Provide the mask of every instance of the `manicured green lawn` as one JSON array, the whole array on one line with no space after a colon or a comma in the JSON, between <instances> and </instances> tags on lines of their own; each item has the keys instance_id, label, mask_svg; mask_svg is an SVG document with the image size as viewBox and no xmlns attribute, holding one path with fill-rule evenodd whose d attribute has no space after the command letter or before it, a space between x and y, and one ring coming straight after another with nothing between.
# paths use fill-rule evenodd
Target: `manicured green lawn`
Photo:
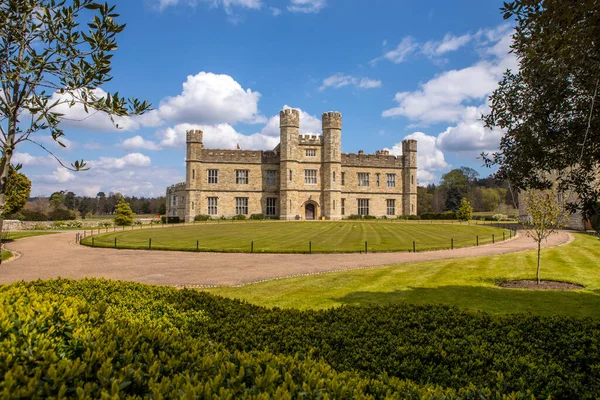
<instances>
[{"instance_id":1,"label":"manicured green lawn","mask_svg":"<svg viewBox=\"0 0 600 400\"><path fill-rule=\"evenodd\" d=\"M45 231L20 231L16 232L6 232L2 234L3 241L4 240L15 240L23 238L30 237L45 235L58 233L59 232Z\"/></svg>"},{"instance_id":2,"label":"manicured green lawn","mask_svg":"<svg viewBox=\"0 0 600 400\"><path fill-rule=\"evenodd\" d=\"M453 238L455 247L475 246L478 235L480 244L490 243L494 234L496 240L508 239L510 235L509 231L488 226L476 226L456 223L452 224L377 221L371 222L346 221L334 222L285 222L271 221L269 222L230 222L189 225L181 227L130 229L94 236L94 245L100 247L114 247L116 237L118 248L140 248L147 249L151 243L152 249L167 249L196 251L197 242L199 251L250 252L254 241L254 252L308 252L310 247L312 252L356 252L365 251L366 240L369 252L382 251L407 251L411 249L415 240L416 251L449 248ZM91 238L86 238L81 243L91 245Z\"/></svg>"},{"instance_id":3,"label":"manicured green lawn","mask_svg":"<svg viewBox=\"0 0 600 400\"><path fill-rule=\"evenodd\" d=\"M246 300L252 303L272 307L307 309L319 309L349 305L378 305L402 302L418 304L442 304L477 310L482 310L493 314L530 313L545 315L561 314L582 317L600 317L600 238L583 234L576 234L576 240L570 245L542 250L541 279L574 282L585 286L585 290L571 291L533 291L498 288L493 284L499 281L518 279L533 279L535 275L536 251L530 251L503 255L407 264L276 280L237 288L228 287L209 289L210 293Z\"/></svg>"},{"instance_id":4,"label":"manicured green lawn","mask_svg":"<svg viewBox=\"0 0 600 400\"><path fill-rule=\"evenodd\" d=\"M13 253L9 251L5 250L3 250L1 256L3 261L7 260L13 256Z\"/></svg>"}]
</instances>

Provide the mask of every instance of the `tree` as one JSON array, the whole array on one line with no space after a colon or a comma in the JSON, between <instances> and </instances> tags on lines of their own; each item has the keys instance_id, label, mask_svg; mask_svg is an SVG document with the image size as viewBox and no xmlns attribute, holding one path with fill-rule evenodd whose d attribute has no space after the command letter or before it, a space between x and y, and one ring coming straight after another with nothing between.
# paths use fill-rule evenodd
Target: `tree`
<instances>
[{"instance_id":1,"label":"tree","mask_svg":"<svg viewBox=\"0 0 600 400\"><path fill-rule=\"evenodd\" d=\"M506 130L497 153L483 155L487 166L499 166L497 176L508 181L519 190L554 188L555 180L559 190L568 194L564 198L577 199L567 205L570 211L581 210L585 218L590 217L600 197L600 110L600 47L597 42L600 35L600 5L597 0L588 1L582 0L517 0L505 2L502 10L505 19L516 19L516 27L511 48L519 61L519 72L508 71L490 98L490 113L483 118L487 127ZM570 196L574 192L579 196Z\"/></svg>"},{"instance_id":2,"label":"tree","mask_svg":"<svg viewBox=\"0 0 600 400\"><path fill-rule=\"evenodd\" d=\"M5 212L8 214L15 214L22 210L26 203L29 197L31 188L31 182L25 175L18 172L17 169L11 166L6 188L6 201Z\"/></svg>"},{"instance_id":3,"label":"tree","mask_svg":"<svg viewBox=\"0 0 600 400\"><path fill-rule=\"evenodd\" d=\"M537 261L536 278L538 285L540 281L541 242L560 229L565 226L568 219L564 205L558 201L557 196L553 191L547 190L543 191L535 190L529 190L524 194L524 199L529 220L527 225L526 234L537 242Z\"/></svg>"},{"instance_id":4,"label":"tree","mask_svg":"<svg viewBox=\"0 0 600 400\"><path fill-rule=\"evenodd\" d=\"M158 209L158 213L159 215L163 215L166 214L166 205L163 201L163 203L161 203Z\"/></svg>"},{"instance_id":5,"label":"tree","mask_svg":"<svg viewBox=\"0 0 600 400\"><path fill-rule=\"evenodd\" d=\"M65 200L65 192L63 191L58 191L60 192L56 192L52 193L49 199L50 203L54 209L57 209L63 207Z\"/></svg>"},{"instance_id":6,"label":"tree","mask_svg":"<svg viewBox=\"0 0 600 400\"><path fill-rule=\"evenodd\" d=\"M63 146L61 139L64 135L61 125L63 118L59 107L82 106L85 112L100 112L109 115L114 124L113 116L124 116L143 113L150 109L150 105L133 98L127 100L118 94L105 93L99 88L111 80L111 60L116 47L116 35L124 30L125 25L118 24L114 6L90 0L4 0L0 4L0 126L2 158L0 162L0 233L6 206L7 186L12 155L19 144L27 141L37 145L54 156L33 134L47 132L54 141ZM84 160L76 161L68 166L55 156L58 163L64 167L76 171L87 169ZM88 24L79 24L81 15L92 16Z\"/></svg>"},{"instance_id":7,"label":"tree","mask_svg":"<svg viewBox=\"0 0 600 400\"><path fill-rule=\"evenodd\" d=\"M460 208L461 200L463 197L460 192L458 188L454 187L451 187L448 191L446 198L445 206L445 210L450 211L456 211Z\"/></svg>"},{"instance_id":8,"label":"tree","mask_svg":"<svg viewBox=\"0 0 600 400\"><path fill-rule=\"evenodd\" d=\"M473 210L470 203L466 198L462 198L461 202L460 207L457 213L457 217L459 221L467 221L471 220L472 216Z\"/></svg>"},{"instance_id":9,"label":"tree","mask_svg":"<svg viewBox=\"0 0 600 400\"><path fill-rule=\"evenodd\" d=\"M76 196L74 192L70 191L64 194L64 206L69 210L73 210L76 208L77 204Z\"/></svg>"},{"instance_id":10,"label":"tree","mask_svg":"<svg viewBox=\"0 0 600 400\"><path fill-rule=\"evenodd\" d=\"M417 208L419 215L427 213L433 212L433 205L435 187L431 192L429 188L422 187L417 187Z\"/></svg>"},{"instance_id":11,"label":"tree","mask_svg":"<svg viewBox=\"0 0 600 400\"><path fill-rule=\"evenodd\" d=\"M116 206L114 221L115 225L121 226L125 226L132 225L134 221L135 213L131 209L130 205L121 197L118 202Z\"/></svg>"}]
</instances>

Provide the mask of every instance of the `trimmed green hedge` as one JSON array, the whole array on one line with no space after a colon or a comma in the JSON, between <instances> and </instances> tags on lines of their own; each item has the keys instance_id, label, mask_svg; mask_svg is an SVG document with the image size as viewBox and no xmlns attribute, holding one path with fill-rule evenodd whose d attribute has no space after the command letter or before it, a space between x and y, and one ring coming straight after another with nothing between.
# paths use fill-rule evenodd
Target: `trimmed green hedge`
<instances>
[{"instance_id":1,"label":"trimmed green hedge","mask_svg":"<svg viewBox=\"0 0 600 400\"><path fill-rule=\"evenodd\" d=\"M6 398L85 397L119 396L123 397L208 398L244 397L305 398L490 398L512 393L513 397L596 398L600 395L600 321L559 317L548 318L518 315L499 318L480 313L474 314L447 307L402 305L370 308L348 307L325 311L270 310L194 291L99 280L57 280L14 284L0 288L0 377L0 394Z\"/></svg>"}]
</instances>

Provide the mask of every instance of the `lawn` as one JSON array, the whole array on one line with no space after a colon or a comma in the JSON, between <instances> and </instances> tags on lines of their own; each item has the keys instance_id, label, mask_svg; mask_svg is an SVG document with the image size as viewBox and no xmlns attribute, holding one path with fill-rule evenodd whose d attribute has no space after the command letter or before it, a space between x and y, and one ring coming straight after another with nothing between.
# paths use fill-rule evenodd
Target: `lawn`
<instances>
[{"instance_id":1,"label":"lawn","mask_svg":"<svg viewBox=\"0 0 600 400\"><path fill-rule=\"evenodd\" d=\"M6 261L7 260L13 256L13 253L7 250L2 250L1 257L2 257L2 261Z\"/></svg>"},{"instance_id":2,"label":"lawn","mask_svg":"<svg viewBox=\"0 0 600 400\"><path fill-rule=\"evenodd\" d=\"M2 235L2 240L5 241L10 241L28 237L31 237L45 235L58 233L59 232L45 231L19 231L15 232L4 232Z\"/></svg>"},{"instance_id":3,"label":"lawn","mask_svg":"<svg viewBox=\"0 0 600 400\"><path fill-rule=\"evenodd\" d=\"M413 263L276 280L237 288L226 287L209 289L209 293L246 300L255 304L273 307L308 309L322 309L347 305L382 305L394 303L433 304L443 304L474 310L481 310L493 314L530 313L541 315L567 315L581 317L599 317L600 303L600 237L576 233L576 240L569 245L542 250L541 278L550 280L574 282L585 286L585 290L571 291L533 291L498 288L493 284L499 281L517 279L533 279L535 275L536 251L531 251L495 256Z\"/></svg>"},{"instance_id":4,"label":"lawn","mask_svg":"<svg viewBox=\"0 0 600 400\"><path fill-rule=\"evenodd\" d=\"M475 226L457 222L453 224L376 221L372 222L353 221L285 222L272 221L268 222L231 222L200 224L179 227L157 228L148 228L118 231L94 236L94 247L114 247L116 238L118 248L168 249L194 251L253 252L298 253L311 252L358 252L365 251L365 241L369 252L386 251L405 251L412 250L414 240L416 251L450 248L453 240L454 247L475 246L478 239L480 245L510 237L510 231L488 226ZM93 245L90 237L82 240L82 244Z\"/></svg>"}]
</instances>

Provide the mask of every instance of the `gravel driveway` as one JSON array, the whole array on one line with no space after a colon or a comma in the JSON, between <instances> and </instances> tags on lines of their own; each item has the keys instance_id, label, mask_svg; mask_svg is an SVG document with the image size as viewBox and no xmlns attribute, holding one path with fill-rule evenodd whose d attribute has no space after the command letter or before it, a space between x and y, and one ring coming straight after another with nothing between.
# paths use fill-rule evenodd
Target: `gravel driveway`
<instances>
[{"instance_id":1,"label":"gravel driveway","mask_svg":"<svg viewBox=\"0 0 600 400\"><path fill-rule=\"evenodd\" d=\"M123 250L92 248L75 244L75 231L20 239L7 245L7 249L17 252L20 256L16 259L3 263L0 269L0 284L23 280L28 281L61 277L79 279L87 277L98 277L159 285L180 286L232 286L297 275L424 261L492 255L535 249L537 244L531 239L520 235L511 240L478 247L411 253L403 252L359 254L249 254L227 253L198 253L165 251ZM570 243L574 236L566 231L550 237L543 247L549 247Z\"/></svg>"}]
</instances>

